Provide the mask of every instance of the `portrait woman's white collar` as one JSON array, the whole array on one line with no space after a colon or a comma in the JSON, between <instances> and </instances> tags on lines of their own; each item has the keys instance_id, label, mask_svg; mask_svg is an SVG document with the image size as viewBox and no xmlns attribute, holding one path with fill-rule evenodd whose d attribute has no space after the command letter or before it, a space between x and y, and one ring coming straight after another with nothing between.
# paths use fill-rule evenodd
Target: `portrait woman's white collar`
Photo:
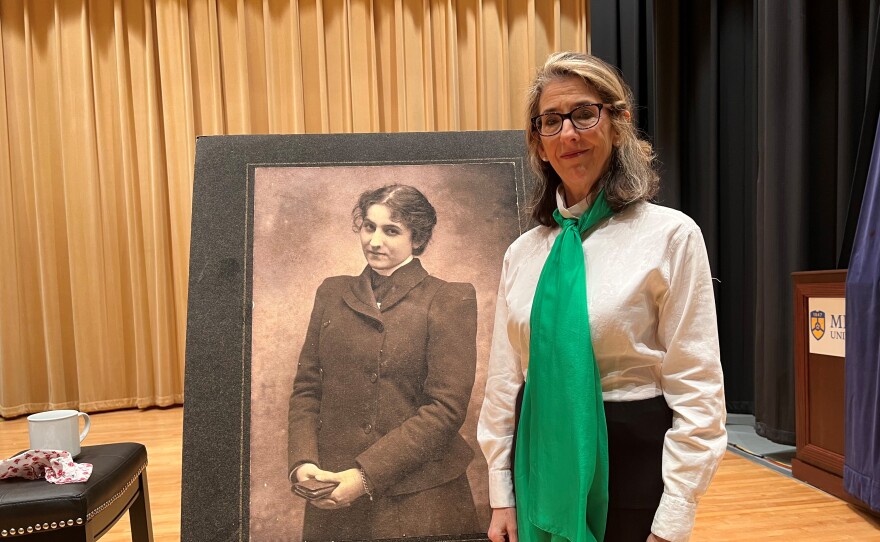
<instances>
[{"instance_id":1,"label":"portrait woman's white collar","mask_svg":"<svg viewBox=\"0 0 880 542\"><path fill-rule=\"evenodd\" d=\"M393 274L396 270L401 268L409 263L414 259L412 255L406 258L406 259L396 266L392 268L388 269L372 269L378 274L384 276L389 276Z\"/></svg>"}]
</instances>

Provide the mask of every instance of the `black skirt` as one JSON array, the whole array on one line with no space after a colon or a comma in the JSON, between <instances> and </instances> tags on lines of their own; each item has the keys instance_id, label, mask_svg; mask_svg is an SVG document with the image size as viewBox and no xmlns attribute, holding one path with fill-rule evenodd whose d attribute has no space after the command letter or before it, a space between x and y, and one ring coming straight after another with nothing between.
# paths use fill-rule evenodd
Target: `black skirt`
<instances>
[{"instance_id":1,"label":"black skirt","mask_svg":"<svg viewBox=\"0 0 880 542\"><path fill-rule=\"evenodd\" d=\"M604 542L644 542L651 532L651 525L663 492L662 465L663 445L666 433L672 426L672 412L662 395L650 399L625 402L605 402L604 407L608 432L609 470L609 508ZM519 413L521 409L523 389L521 389L516 402L516 428L518 428ZM514 448L511 457L515 457L516 432L514 435Z\"/></svg>"}]
</instances>

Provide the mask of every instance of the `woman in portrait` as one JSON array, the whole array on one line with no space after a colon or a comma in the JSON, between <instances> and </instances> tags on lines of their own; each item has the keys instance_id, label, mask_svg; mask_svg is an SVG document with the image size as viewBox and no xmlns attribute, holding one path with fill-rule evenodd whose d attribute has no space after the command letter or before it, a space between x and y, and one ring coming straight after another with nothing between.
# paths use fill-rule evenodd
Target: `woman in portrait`
<instances>
[{"instance_id":1,"label":"woman in portrait","mask_svg":"<svg viewBox=\"0 0 880 542\"><path fill-rule=\"evenodd\" d=\"M699 227L682 212L649 203L659 188L651 144L639 138L631 117L634 106L631 92L616 69L593 56L577 53L555 53L541 67L527 95L527 142L530 164L537 177L531 214L539 226L523 234L509 247L503 262L484 401L477 434L488 463L492 517L488 534L493 542L571 541L639 542L687 540L692 530L698 499L704 494L726 449L725 408L712 280L705 246Z\"/></svg>"},{"instance_id":2,"label":"woman in portrait","mask_svg":"<svg viewBox=\"0 0 880 542\"><path fill-rule=\"evenodd\" d=\"M478 529L473 499L465 471L474 453L460 435L474 381L476 364L476 295L472 284L447 282L428 274L417 257L425 252L437 220L435 209L420 191L410 186L397 184L363 192L352 212L352 226L358 235L367 265L359 276L331 276L318 288L289 403L289 478L292 483L314 480L339 483L329 496L309 500L305 510L303 540L354 540L473 533Z\"/></svg>"}]
</instances>

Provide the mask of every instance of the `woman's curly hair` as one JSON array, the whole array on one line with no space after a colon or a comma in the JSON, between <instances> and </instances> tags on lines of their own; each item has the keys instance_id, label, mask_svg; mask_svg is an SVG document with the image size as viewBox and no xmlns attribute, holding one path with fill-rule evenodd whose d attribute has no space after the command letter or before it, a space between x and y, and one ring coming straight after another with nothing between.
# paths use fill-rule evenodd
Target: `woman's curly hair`
<instances>
[{"instance_id":1,"label":"woman's curly hair","mask_svg":"<svg viewBox=\"0 0 880 542\"><path fill-rule=\"evenodd\" d=\"M609 112L609 117L618 136L618 142L612 152L611 168L599 188L604 188L607 201L613 210L618 211L633 202L653 199L659 189L659 177L655 167L655 155L651 144L640 138L634 125L623 113L635 109L632 92L616 68L591 55L575 52L561 52L550 55L537 74L527 93L527 142L529 163L537 178L530 204L530 213L537 222L546 226L557 226L552 216L556 206L555 192L562 180L548 161L544 163L539 154L540 136L531 123L531 119L540 114L539 103L543 92L548 84L561 78L578 77L597 93Z\"/></svg>"}]
</instances>

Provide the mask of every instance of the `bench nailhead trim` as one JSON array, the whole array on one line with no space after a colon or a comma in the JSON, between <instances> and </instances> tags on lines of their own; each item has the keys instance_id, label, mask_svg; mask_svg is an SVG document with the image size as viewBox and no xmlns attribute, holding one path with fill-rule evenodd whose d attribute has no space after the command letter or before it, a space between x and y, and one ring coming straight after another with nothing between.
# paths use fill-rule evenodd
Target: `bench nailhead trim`
<instances>
[{"instance_id":1,"label":"bench nailhead trim","mask_svg":"<svg viewBox=\"0 0 880 542\"><path fill-rule=\"evenodd\" d=\"M107 501L87 514L86 521L90 521L93 517L102 511L114 502L135 482L147 465L145 462L127 483L112 497Z\"/></svg>"},{"instance_id":2,"label":"bench nailhead trim","mask_svg":"<svg viewBox=\"0 0 880 542\"><path fill-rule=\"evenodd\" d=\"M74 519L63 520L51 523L45 522L41 524L38 523L32 526L4 529L0 530L0 538L5 538L19 535L30 534L36 531L55 529L76 525L80 525L91 520L96 515L101 512L122 496L125 492L136 480L147 466L146 461L138 470L132 478L124 485L122 489L105 502L87 514L85 520L81 517Z\"/></svg>"}]
</instances>

